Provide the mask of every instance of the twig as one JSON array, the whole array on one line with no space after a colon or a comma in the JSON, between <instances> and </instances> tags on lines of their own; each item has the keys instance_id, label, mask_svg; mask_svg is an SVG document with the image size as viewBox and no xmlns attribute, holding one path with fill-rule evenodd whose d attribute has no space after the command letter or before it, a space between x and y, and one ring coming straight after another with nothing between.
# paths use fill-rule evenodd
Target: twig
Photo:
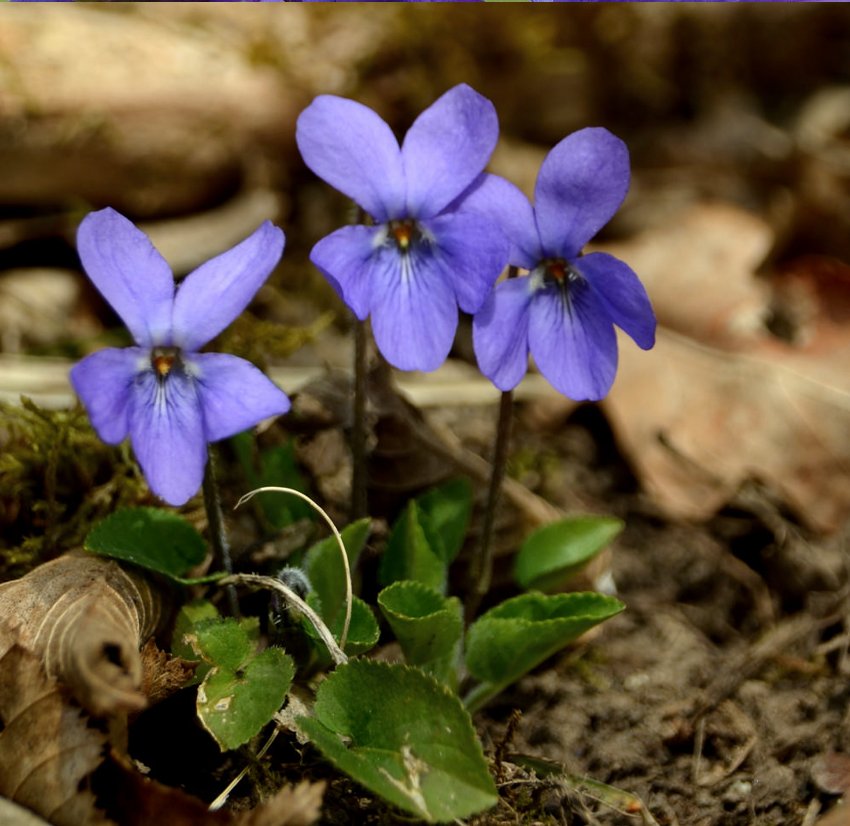
<instances>
[{"instance_id":1,"label":"twig","mask_svg":"<svg viewBox=\"0 0 850 826\"><path fill-rule=\"evenodd\" d=\"M265 492L287 493L295 496L306 502L320 514L330 528L336 540L339 549L344 571L346 588L345 603L345 616L339 644L340 648L344 648L350 627L353 600L352 581L348 557L341 535L330 517L315 501L305 494L295 489L275 486L268 486L255 489L242 496L236 504L234 510L258 493Z\"/></svg>"},{"instance_id":2,"label":"twig","mask_svg":"<svg viewBox=\"0 0 850 826\"><path fill-rule=\"evenodd\" d=\"M208 811L217 811L226 803L227 799L232 791L245 776L249 769L249 765L245 765L239 773L215 799L209 804ZM275 727L266 742L256 754L254 759L258 761L264 756L275 740L280 732L280 728Z\"/></svg>"},{"instance_id":3,"label":"twig","mask_svg":"<svg viewBox=\"0 0 850 826\"><path fill-rule=\"evenodd\" d=\"M219 580L220 585L244 585L277 591L289 602L297 608L311 623L322 641L326 646L333 660L336 665L344 664L348 659L340 647L334 639L333 635L319 615L300 597L278 579L254 574L235 574Z\"/></svg>"}]
</instances>

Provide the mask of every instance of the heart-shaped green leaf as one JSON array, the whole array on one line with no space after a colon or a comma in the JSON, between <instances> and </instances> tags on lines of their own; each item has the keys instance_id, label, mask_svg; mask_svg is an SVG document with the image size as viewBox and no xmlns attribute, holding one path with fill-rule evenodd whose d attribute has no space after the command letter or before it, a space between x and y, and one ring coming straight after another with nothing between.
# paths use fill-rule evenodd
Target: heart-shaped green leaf
<instances>
[{"instance_id":1,"label":"heart-shaped green leaf","mask_svg":"<svg viewBox=\"0 0 850 826\"><path fill-rule=\"evenodd\" d=\"M446 586L447 565L432 549L420 520L419 508L414 500L410 500L406 508L394 525L381 561L379 572L379 580L384 586L400 580L413 580L421 582L444 594Z\"/></svg>"},{"instance_id":2,"label":"heart-shaped green leaf","mask_svg":"<svg viewBox=\"0 0 850 826\"><path fill-rule=\"evenodd\" d=\"M378 595L378 604L399 642L408 664L417 665L456 689L459 646L462 633L462 608L459 600L454 597L445 597L429 587L414 581L395 582Z\"/></svg>"},{"instance_id":3,"label":"heart-shaped green leaf","mask_svg":"<svg viewBox=\"0 0 850 826\"><path fill-rule=\"evenodd\" d=\"M493 806L497 801L496 789L468 714L456 696L436 680L416 668L359 659L340 666L319 686L313 717L300 717L297 724L330 761L360 784L404 810L429 822L442 822L465 817Z\"/></svg>"},{"instance_id":4,"label":"heart-shaped green leaf","mask_svg":"<svg viewBox=\"0 0 850 826\"><path fill-rule=\"evenodd\" d=\"M475 710L490 698L592 627L622 611L625 606L617 599L596 593L575 593L551 595L529 593L507 600L481 616L469 629L466 641L466 664L470 674L483 682L465 700L468 708Z\"/></svg>"},{"instance_id":5,"label":"heart-shaped green leaf","mask_svg":"<svg viewBox=\"0 0 850 826\"><path fill-rule=\"evenodd\" d=\"M437 556L447 565L451 563L462 548L468 527L472 506L472 486L468 479L459 478L432 489L416 499L420 520L430 547Z\"/></svg>"},{"instance_id":6,"label":"heart-shaped green leaf","mask_svg":"<svg viewBox=\"0 0 850 826\"><path fill-rule=\"evenodd\" d=\"M202 619L197 621L188 636L188 641L200 657L213 665L233 670L237 669L252 656L255 650L259 632L258 620L254 618L239 619L220 618Z\"/></svg>"},{"instance_id":7,"label":"heart-shaped green leaf","mask_svg":"<svg viewBox=\"0 0 850 826\"><path fill-rule=\"evenodd\" d=\"M197 627L207 621L214 620L220 621L221 617L213 604L206 600L197 600L183 605L177 615L172 634L171 652L173 656L180 657L188 661L198 661L203 659L199 649ZM193 675L186 684L191 685L201 682L211 666L208 661L200 661L197 666Z\"/></svg>"},{"instance_id":8,"label":"heart-shaped green leaf","mask_svg":"<svg viewBox=\"0 0 850 826\"><path fill-rule=\"evenodd\" d=\"M85 538L84 547L92 553L131 563L160 574L172 580L185 584L208 581L224 574L196 579L186 579L183 575L203 561L206 555L206 543L194 527L176 513L163 509L148 507L135 507L117 510L95 526Z\"/></svg>"},{"instance_id":9,"label":"heart-shaped green leaf","mask_svg":"<svg viewBox=\"0 0 850 826\"><path fill-rule=\"evenodd\" d=\"M567 518L544 526L527 537L515 559L515 578L522 588L550 591L561 587L623 530L624 523L617 518L596 516L581 516Z\"/></svg>"},{"instance_id":10,"label":"heart-shaped green leaf","mask_svg":"<svg viewBox=\"0 0 850 826\"><path fill-rule=\"evenodd\" d=\"M340 613L344 613L346 586L345 573L338 544L332 535L320 541L307 550L302 564L312 587L320 601L323 619L328 623L333 622ZM365 518L347 525L340 533L347 553L350 569L354 570L371 528L371 519Z\"/></svg>"},{"instance_id":11,"label":"heart-shaped green leaf","mask_svg":"<svg viewBox=\"0 0 850 826\"><path fill-rule=\"evenodd\" d=\"M380 634L380 629L370 606L362 600L355 596L352 603L351 621L348 634L343 651L350 656L355 656L371 649L377 644ZM325 621L337 642L342 632L345 613L339 612L332 622ZM318 647L322 653L326 651L324 644L320 642L320 638L313 625L308 620L304 619L303 624L306 633L317 642ZM324 618L320 601L311 593L307 600L308 604Z\"/></svg>"},{"instance_id":12,"label":"heart-shaped green leaf","mask_svg":"<svg viewBox=\"0 0 850 826\"><path fill-rule=\"evenodd\" d=\"M224 666L212 667L199 688L196 705L199 719L223 750L235 749L256 735L282 705L291 684L295 672L293 660L279 648L269 648L246 660L236 670Z\"/></svg>"}]
</instances>

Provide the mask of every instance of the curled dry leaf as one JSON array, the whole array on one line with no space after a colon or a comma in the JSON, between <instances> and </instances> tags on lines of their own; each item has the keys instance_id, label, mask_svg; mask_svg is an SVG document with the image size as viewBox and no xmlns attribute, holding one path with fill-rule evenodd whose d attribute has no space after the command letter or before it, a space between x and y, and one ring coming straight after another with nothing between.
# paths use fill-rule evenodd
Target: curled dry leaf
<instances>
[{"instance_id":1,"label":"curled dry leaf","mask_svg":"<svg viewBox=\"0 0 850 826\"><path fill-rule=\"evenodd\" d=\"M69 701L68 697L55 681L47 676L38 658L18 644L11 644L0 657L0 794L43 816L55 826L105 826L112 823L95 806L95 797L89 786L90 775L101 764L107 744L107 735L87 725L85 714Z\"/></svg>"},{"instance_id":2,"label":"curled dry leaf","mask_svg":"<svg viewBox=\"0 0 850 826\"><path fill-rule=\"evenodd\" d=\"M0 585L0 656L15 643L29 649L43 661L47 674L66 684L83 707L96 716L139 710L147 704L141 690L142 666L139 647L155 631L163 611L163 597L144 576L122 568L115 561L77 553L66 555L36 568L23 578Z\"/></svg>"},{"instance_id":3,"label":"curled dry leaf","mask_svg":"<svg viewBox=\"0 0 850 826\"><path fill-rule=\"evenodd\" d=\"M141 651L143 674L141 687L143 695L153 704L159 702L184 687L197 668L198 663L188 661L180 657L170 655L158 648L154 639L149 639Z\"/></svg>"}]
</instances>

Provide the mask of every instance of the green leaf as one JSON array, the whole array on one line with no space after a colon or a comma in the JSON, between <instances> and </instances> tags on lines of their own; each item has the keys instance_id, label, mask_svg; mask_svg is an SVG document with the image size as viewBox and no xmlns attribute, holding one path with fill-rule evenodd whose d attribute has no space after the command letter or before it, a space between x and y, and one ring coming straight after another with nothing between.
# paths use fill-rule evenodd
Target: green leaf
<instances>
[{"instance_id":1,"label":"green leaf","mask_svg":"<svg viewBox=\"0 0 850 826\"><path fill-rule=\"evenodd\" d=\"M340 612L344 613L346 586L345 572L337 543L334 537L330 536L313 545L304 555L303 567L313 589L319 597L323 619L330 624ZM347 552L350 567L353 571L371 530L371 520L367 517L350 524L340 532Z\"/></svg>"},{"instance_id":2,"label":"green leaf","mask_svg":"<svg viewBox=\"0 0 850 826\"><path fill-rule=\"evenodd\" d=\"M243 620L220 618L201 620L195 624L193 631L189 636L190 643L200 657L214 665L236 670L254 654L259 623L255 617Z\"/></svg>"},{"instance_id":3,"label":"green leaf","mask_svg":"<svg viewBox=\"0 0 850 826\"><path fill-rule=\"evenodd\" d=\"M196 706L199 719L223 750L235 749L256 735L282 705L291 684L295 670L293 660L279 648L269 648L250 658L237 669L221 666L212 668L199 688Z\"/></svg>"},{"instance_id":4,"label":"green leaf","mask_svg":"<svg viewBox=\"0 0 850 826\"><path fill-rule=\"evenodd\" d=\"M163 575L172 580L185 584L209 580L209 578L187 579L183 575L204 560L207 551L205 542L195 528L184 519L171 511L149 507L137 507L117 510L93 528L84 540L84 548L93 553L131 563Z\"/></svg>"},{"instance_id":5,"label":"green leaf","mask_svg":"<svg viewBox=\"0 0 850 826\"><path fill-rule=\"evenodd\" d=\"M416 668L359 659L338 667L319 687L313 717L299 717L298 724L322 753L338 768L371 791L400 808L429 822L441 822L466 817L496 804L497 793L468 714L456 696L437 681Z\"/></svg>"},{"instance_id":6,"label":"green leaf","mask_svg":"<svg viewBox=\"0 0 850 826\"><path fill-rule=\"evenodd\" d=\"M421 582L444 594L446 586L447 565L435 552L429 544L426 533L420 521L419 508L414 500L410 500L405 510L393 526L379 569L379 580L384 586L400 580L412 580Z\"/></svg>"},{"instance_id":7,"label":"green leaf","mask_svg":"<svg viewBox=\"0 0 850 826\"><path fill-rule=\"evenodd\" d=\"M421 667L455 689L457 684L457 669L462 628L462 606L456 597L445 597L429 587L415 581L399 581L383 590L378 597L378 604L400 644L407 663Z\"/></svg>"},{"instance_id":8,"label":"green leaf","mask_svg":"<svg viewBox=\"0 0 850 826\"><path fill-rule=\"evenodd\" d=\"M462 548L468 527L472 508L473 495L472 486L468 479L462 478L448 482L425 493L416 500L422 525L429 545L435 554L447 565L451 563Z\"/></svg>"},{"instance_id":9,"label":"green leaf","mask_svg":"<svg viewBox=\"0 0 850 826\"><path fill-rule=\"evenodd\" d=\"M622 530L625 524L617 518L594 516L583 516L564 519L547 525L534 532L525 540L515 560L515 578L524 589L556 590L563 585L616 537Z\"/></svg>"},{"instance_id":10,"label":"green leaf","mask_svg":"<svg viewBox=\"0 0 850 826\"><path fill-rule=\"evenodd\" d=\"M196 648L191 645L189 638L196 640L195 626L206 620L221 619L217 609L212 603L206 600L197 600L183 605L177 615L172 636L172 642L171 651L174 656L178 656L190 661L197 660L200 656Z\"/></svg>"},{"instance_id":11,"label":"green leaf","mask_svg":"<svg viewBox=\"0 0 850 826\"><path fill-rule=\"evenodd\" d=\"M357 596L353 597L351 621L348 634L344 648L344 652L350 656L355 656L371 649L377 644L380 634L380 629L370 606ZM344 612L340 612L330 623L322 614L320 600L312 593L308 598L307 603L322 616L337 642L342 632L344 621ZM313 625L305 618L302 623L308 635L317 642L320 651L325 652L325 646L321 641Z\"/></svg>"},{"instance_id":12,"label":"green leaf","mask_svg":"<svg viewBox=\"0 0 850 826\"><path fill-rule=\"evenodd\" d=\"M489 699L592 627L622 611L625 606L617 599L596 593L575 593L551 595L529 593L507 600L481 616L469 629L466 641L466 664L470 674L483 682L464 699L469 709L474 711Z\"/></svg>"}]
</instances>

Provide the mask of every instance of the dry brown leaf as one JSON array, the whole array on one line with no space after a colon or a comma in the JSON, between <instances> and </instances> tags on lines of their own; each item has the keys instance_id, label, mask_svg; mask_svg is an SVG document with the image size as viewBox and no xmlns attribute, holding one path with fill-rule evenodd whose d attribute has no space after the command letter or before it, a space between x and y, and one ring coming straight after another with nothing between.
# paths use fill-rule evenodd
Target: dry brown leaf
<instances>
[{"instance_id":1,"label":"dry brown leaf","mask_svg":"<svg viewBox=\"0 0 850 826\"><path fill-rule=\"evenodd\" d=\"M646 285L661 324L655 350L644 354L623 337L620 348L621 369L604 407L644 483L663 508L674 517L707 518L730 499L746 480L758 480L775 490L808 526L827 533L839 529L850 514L850 353L850 270L839 263L807 260L773 284L754 275L771 244L769 228L759 219L730 206L703 205L686 212L675 226L650 232L626 243L605 247L634 267ZM764 324L769 311L784 306L796 333L794 345L771 337Z\"/></svg>"},{"instance_id":2,"label":"dry brown leaf","mask_svg":"<svg viewBox=\"0 0 850 826\"><path fill-rule=\"evenodd\" d=\"M143 675L141 687L142 692L151 704L159 702L185 686L188 680L194 673L198 663L188 661L180 657L172 656L158 647L154 639L149 639L141 651Z\"/></svg>"},{"instance_id":3,"label":"dry brown leaf","mask_svg":"<svg viewBox=\"0 0 850 826\"><path fill-rule=\"evenodd\" d=\"M96 716L138 710L146 706L146 699L140 690L143 670L138 648L156 629L162 613L162 597L146 578L123 568L113 561L85 554L68 554L36 568L22 579L0 584L0 655L17 643L40 657L49 676L56 677L69 687L81 705Z\"/></svg>"},{"instance_id":4,"label":"dry brown leaf","mask_svg":"<svg viewBox=\"0 0 850 826\"><path fill-rule=\"evenodd\" d=\"M309 826L317 821L320 815L325 786L325 782L315 783L303 781L297 785L285 787L280 790L272 797L257 807L238 816L233 826Z\"/></svg>"},{"instance_id":5,"label":"dry brown leaf","mask_svg":"<svg viewBox=\"0 0 850 826\"><path fill-rule=\"evenodd\" d=\"M84 713L72 703L55 681L47 676L37 657L19 645L11 644L0 657L0 794L43 816L55 826L105 826L112 823L96 808L94 795L88 785L89 776L102 762L107 743L105 734L87 725Z\"/></svg>"},{"instance_id":6,"label":"dry brown leaf","mask_svg":"<svg viewBox=\"0 0 850 826\"><path fill-rule=\"evenodd\" d=\"M752 214L726 204L697 204L684 211L674 223L641 234L626 242L604 245L604 250L624 260L638 273L650 296L660 324L669 329L717 346L728 347L760 337L764 332L763 323L768 312L770 293L768 285L754 275L772 246L774 234L766 223Z\"/></svg>"},{"instance_id":7,"label":"dry brown leaf","mask_svg":"<svg viewBox=\"0 0 850 826\"><path fill-rule=\"evenodd\" d=\"M746 480L759 479L774 488L808 526L828 533L841 527L850 512L850 399L844 391L805 376L776 356L720 352L663 330L651 355L639 352L629 342L621 342L621 373L604 405L641 478L662 507L675 516L700 519L708 517L729 500Z\"/></svg>"}]
</instances>

